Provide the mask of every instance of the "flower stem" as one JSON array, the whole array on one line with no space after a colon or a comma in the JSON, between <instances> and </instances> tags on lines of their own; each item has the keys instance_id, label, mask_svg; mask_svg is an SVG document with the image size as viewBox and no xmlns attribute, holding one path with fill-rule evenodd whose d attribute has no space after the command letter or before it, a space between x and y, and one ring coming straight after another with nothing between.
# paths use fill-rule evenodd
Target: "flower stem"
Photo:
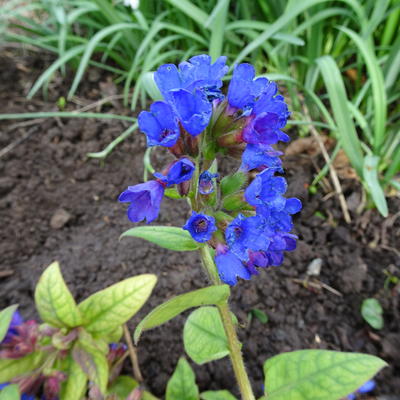
<instances>
[{"instance_id":1,"label":"flower stem","mask_svg":"<svg viewBox=\"0 0 400 400\"><path fill-rule=\"evenodd\" d=\"M133 344L129 330L126 324L124 324L123 327L125 339L127 343L128 347L128 349L131 360L135 380L141 383L143 382L143 378L139 367L138 359L136 351L136 349Z\"/></svg>"},{"instance_id":2,"label":"flower stem","mask_svg":"<svg viewBox=\"0 0 400 400\"><path fill-rule=\"evenodd\" d=\"M255 399L248 376L246 372L241 350L240 343L237 336L236 329L234 325L229 307L228 300L227 300L222 303L217 305L220 314L227 338L230 356L231 361L235 375L241 394L243 400L255 400ZM203 265L207 272L209 277L213 283L213 284L218 285L222 284L219 278L214 261L207 246L200 248L201 257Z\"/></svg>"}]
</instances>

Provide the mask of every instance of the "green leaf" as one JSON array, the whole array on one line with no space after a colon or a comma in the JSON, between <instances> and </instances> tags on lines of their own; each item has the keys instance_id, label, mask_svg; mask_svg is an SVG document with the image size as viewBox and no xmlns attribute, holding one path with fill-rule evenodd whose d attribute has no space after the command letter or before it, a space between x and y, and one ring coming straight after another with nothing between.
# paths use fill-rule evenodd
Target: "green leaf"
<instances>
[{"instance_id":1,"label":"green leaf","mask_svg":"<svg viewBox=\"0 0 400 400\"><path fill-rule=\"evenodd\" d=\"M181 357L174 372L172 376L168 382L166 392L166 400L199 400L199 393L198 388L195 382L195 376L189 364L185 358Z\"/></svg>"},{"instance_id":2,"label":"green leaf","mask_svg":"<svg viewBox=\"0 0 400 400\"><path fill-rule=\"evenodd\" d=\"M82 317L73 297L65 283L61 274L59 264L58 262L53 262L42 274L36 287L35 294L35 300L36 306L42 320L56 327L75 327L82 324Z\"/></svg>"},{"instance_id":3,"label":"green leaf","mask_svg":"<svg viewBox=\"0 0 400 400\"><path fill-rule=\"evenodd\" d=\"M79 309L82 313L84 317L84 325L87 331L93 334L107 335L132 318L148 299L157 281L157 276L150 274L145 274L126 279L94 294L79 304Z\"/></svg>"},{"instance_id":4,"label":"green leaf","mask_svg":"<svg viewBox=\"0 0 400 400\"><path fill-rule=\"evenodd\" d=\"M381 305L378 300L373 298L369 298L364 300L361 307L361 313L366 322L371 326L376 329L382 329L384 324L383 318L382 313L383 315L383 310Z\"/></svg>"},{"instance_id":5,"label":"green leaf","mask_svg":"<svg viewBox=\"0 0 400 400\"><path fill-rule=\"evenodd\" d=\"M191 251L199 249L199 248L204 245L193 240L189 232L178 227L156 226L139 226L128 230L121 235L120 239L124 237L136 237L144 239L167 249L177 251Z\"/></svg>"},{"instance_id":6,"label":"green leaf","mask_svg":"<svg viewBox=\"0 0 400 400\"><path fill-rule=\"evenodd\" d=\"M5 337L7 333L14 313L17 309L19 305L13 305L6 308L0 312L0 344Z\"/></svg>"},{"instance_id":7,"label":"green leaf","mask_svg":"<svg viewBox=\"0 0 400 400\"><path fill-rule=\"evenodd\" d=\"M353 392L370 379L381 369L386 366L386 362L375 356L357 353L350 353L322 350L299 350L278 355L266 361L264 365L265 383L265 394L269 400L338 400Z\"/></svg>"},{"instance_id":8,"label":"green leaf","mask_svg":"<svg viewBox=\"0 0 400 400\"><path fill-rule=\"evenodd\" d=\"M236 398L227 390L221 390L217 391L208 391L201 393L200 398L203 400L236 400Z\"/></svg>"},{"instance_id":9,"label":"green leaf","mask_svg":"<svg viewBox=\"0 0 400 400\"><path fill-rule=\"evenodd\" d=\"M1 390L0 391L0 400L18 400L20 399L20 395L18 385L14 384L9 384L11 385L8 385Z\"/></svg>"},{"instance_id":10,"label":"green leaf","mask_svg":"<svg viewBox=\"0 0 400 400\"><path fill-rule=\"evenodd\" d=\"M251 314L256 318L262 323L264 323L264 324L268 322L268 317L266 313L259 309L256 308L251 310Z\"/></svg>"},{"instance_id":11,"label":"green leaf","mask_svg":"<svg viewBox=\"0 0 400 400\"><path fill-rule=\"evenodd\" d=\"M234 193L224 197L223 201L222 208L228 211L236 211L245 209L249 209L250 206L244 200L243 193Z\"/></svg>"},{"instance_id":12,"label":"green leaf","mask_svg":"<svg viewBox=\"0 0 400 400\"><path fill-rule=\"evenodd\" d=\"M34 352L22 358L16 359L0 359L0 382L7 382L16 377L31 371L36 368L40 365L43 359L44 354L41 352Z\"/></svg>"},{"instance_id":13,"label":"green leaf","mask_svg":"<svg viewBox=\"0 0 400 400\"><path fill-rule=\"evenodd\" d=\"M118 343L123 335L123 328L122 326L118 326L116 329L111 332L110 332L105 335L101 333L96 335L93 335L95 339L97 338L101 338L107 342L108 343Z\"/></svg>"},{"instance_id":14,"label":"green leaf","mask_svg":"<svg viewBox=\"0 0 400 400\"><path fill-rule=\"evenodd\" d=\"M98 388L103 395L106 391L108 381L109 369L108 362L105 354L99 349L87 342L78 341L74 346L72 352L72 356L74 360L80 367L89 380L93 382Z\"/></svg>"},{"instance_id":15,"label":"green leaf","mask_svg":"<svg viewBox=\"0 0 400 400\"><path fill-rule=\"evenodd\" d=\"M364 181L371 195L373 200L382 216L387 217L388 215L388 208L384 192L379 180L378 176L379 156L367 155L364 160L363 173Z\"/></svg>"},{"instance_id":16,"label":"green leaf","mask_svg":"<svg viewBox=\"0 0 400 400\"><path fill-rule=\"evenodd\" d=\"M221 181L221 192L222 196L226 196L230 194L234 193L241 189L241 187L245 184L247 180L247 175L242 172L239 171L235 173L236 174L225 176Z\"/></svg>"},{"instance_id":17,"label":"green leaf","mask_svg":"<svg viewBox=\"0 0 400 400\"><path fill-rule=\"evenodd\" d=\"M228 285L218 285L200 289L177 296L163 303L151 311L139 324L135 330L134 335L135 344L137 343L142 332L153 328L162 325L176 316L190 308L206 305L218 304L227 300L230 294L230 289Z\"/></svg>"},{"instance_id":18,"label":"green leaf","mask_svg":"<svg viewBox=\"0 0 400 400\"><path fill-rule=\"evenodd\" d=\"M61 392L61 400L74 400L84 397L86 387L88 379L87 376L79 364L70 356L70 361L67 373L67 379L63 382Z\"/></svg>"},{"instance_id":19,"label":"green leaf","mask_svg":"<svg viewBox=\"0 0 400 400\"><path fill-rule=\"evenodd\" d=\"M201 307L190 314L184 326L183 336L185 351L196 364L201 364L222 358L229 354L229 349L227 339L221 318L218 309L214 307Z\"/></svg>"},{"instance_id":20,"label":"green leaf","mask_svg":"<svg viewBox=\"0 0 400 400\"><path fill-rule=\"evenodd\" d=\"M116 395L119 399L126 399L132 391L133 390L138 386L138 382L136 381L132 378L128 376L119 376L114 380L112 384L109 388L107 392L108 395L112 395L112 394Z\"/></svg>"}]
</instances>

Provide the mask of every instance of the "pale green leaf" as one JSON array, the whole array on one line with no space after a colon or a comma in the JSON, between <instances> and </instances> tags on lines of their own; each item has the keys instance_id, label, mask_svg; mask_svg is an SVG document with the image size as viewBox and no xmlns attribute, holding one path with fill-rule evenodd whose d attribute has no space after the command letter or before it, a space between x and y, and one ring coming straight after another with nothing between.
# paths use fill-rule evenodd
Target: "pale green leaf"
<instances>
[{"instance_id":1,"label":"pale green leaf","mask_svg":"<svg viewBox=\"0 0 400 400\"><path fill-rule=\"evenodd\" d=\"M167 249L177 251L191 251L199 249L203 244L195 241L191 236L189 232L178 227L158 226L139 226L128 230L121 235L120 239L124 237L135 237L144 239Z\"/></svg>"},{"instance_id":2,"label":"pale green leaf","mask_svg":"<svg viewBox=\"0 0 400 400\"><path fill-rule=\"evenodd\" d=\"M43 359L43 353L39 352L34 352L22 358L16 359L0 359L0 382L7 382L16 377L31 371L36 368L40 365Z\"/></svg>"},{"instance_id":3,"label":"pale green leaf","mask_svg":"<svg viewBox=\"0 0 400 400\"><path fill-rule=\"evenodd\" d=\"M157 276L150 274L144 274L138 276L126 279L94 294L79 304L79 308L84 317L84 325L87 331L93 334L100 335L106 335L113 331L133 317L148 299L157 281Z\"/></svg>"},{"instance_id":4,"label":"pale green leaf","mask_svg":"<svg viewBox=\"0 0 400 400\"><path fill-rule=\"evenodd\" d=\"M18 385L14 384L11 384L6 386L1 390L0 391L0 400L18 400L20 399L20 395Z\"/></svg>"},{"instance_id":5,"label":"pale green leaf","mask_svg":"<svg viewBox=\"0 0 400 400\"><path fill-rule=\"evenodd\" d=\"M382 313L383 315L383 310L381 305L378 300L372 298L368 298L370 299L365 299L362 303L361 309L361 313L363 317L373 328L378 329L382 329L384 324L383 318Z\"/></svg>"},{"instance_id":6,"label":"pale green leaf","mask_svg":"<svg viewBox=\"0 0 400 400\"><path fill-rule=\"evenodd\" d=\"M62 387L61 396L61 400L74 400L83 398L84 396L88 378L87 376L81 367L74 359L70 358L70 361L67 373L67 379L63 382Z\"/></svg>"},{"instance_id":7,"label":"pale green leaf","mask_svg":"<svg viewBox=\"0 0 400 400\"><path fill-rule=\"evenodd\" d=\"M106 393L107 383L108 385L109 367L108 362L105 354L97 348L86 342L79 341L74 346L72 352L72 356L74 360L80 367L89 380L93 382L99 389L102 394Z\"/></svg>"},{"instance_id":8,"label":"pale green leaf","mask_svg":"<svg viewBox=\"0 0 400 400\"><path fill-rule=\"evenodd\" d=\"M230 289L228 285L220 285L216 286L212 286L200 289L177 296L163 303L150 312L139 324L135 330L134 335L135 344L137 343L142 332L161 325L165 323L186 310L190 308L206 305L218 304L228 299L230 293Z\"/></svg>"},{"instance_id":9,"label":"pale green leaf","mask_svg":"<svg viewBox=\"0 0 400 400\"><path fill-rule=\"evenodd\" d=\"M115 395L120 399L127 399L130 393L138 386L138 382L136 381L132 378L128 376L120 376L116 378L108 389L107 392L108 395Z\"/></svg>"},{"instance_id":10,"label":"pale green leaf","mask_svg":"<svg viewBox=\"0 0 400 400\"><path fill-rule=\"evenodd\" d=\"M82 317L73 297L65 283L60 271L59 262L53 262L42 274L36 287L35 294L35 301L37 309L43 321L55 327L75 327L82 324Z\"/></svg>"},{"instance_id":11,"label":"pale green leaf","mask_svg":"<svg viewBox=\"0 0 400 400\"><path fill-rule=\"evenodd\" d=\"M229 349L227 339L221 318L218 309L214 307L201 307L190 314L184 326L183 337L185 350L192 360L199 364L201 364L222 358L229 354Z\"/></svg>"},{"instance_id":12,"label":"pale green leaf","mask_svg":"<svg viewBox=\"0 0 400 400\"><path fill-rule=\"evenodd\" d=\"M236 398L227 390L221 390L217 391L208 391L201 393L200 398L203 400L236 400Z\"/></svg>"},{"instance_id":13,"label":"pale green leaf","mask_svg":"<svg viewBox=\"0 0 400 400\"><path fill-rule=\"evenodd\" d=\"M0 312L0 343L5 337L7 333L14 314L14 313L17 309L18 305L13 305L6 308Z\"/></svg>"},{"instance_id":14,"label":"pale green leaf","mask_svg":"<svg viewBox=\"0 0 400 400\"><path fill-rule=\"evenodd\" d=\"M198 388L195 382L195 376L189 364L183 356L179 361L175 370L172 376L168 382L166 392L166 400L199 400L199 393Z\"/></svg>"},{"instance_id":15,"label":"pale green leaf","mask_svg":"<svg viewBox=\"0 0 400 400\"><path fill-rule=\"evenodd\" d=\"M374 356L357 353L350 353L322 350L299 350L278 355L266 361L264 365L265 383L265 394L269 400L338 400L353 392L370 379L381 369L386 366L386 362Z\"/></svg>"}]
</instances>

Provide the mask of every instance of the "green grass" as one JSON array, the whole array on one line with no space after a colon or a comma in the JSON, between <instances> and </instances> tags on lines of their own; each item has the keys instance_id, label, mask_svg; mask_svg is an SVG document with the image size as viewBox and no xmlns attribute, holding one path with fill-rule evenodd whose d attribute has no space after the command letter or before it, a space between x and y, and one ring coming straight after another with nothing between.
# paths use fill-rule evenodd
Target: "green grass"
<instances>
[{"instance_id":1,"label":"green grass","mask_svg":"<svg viewBox=\"0 0 400 400\"><path fill-rule=\"evenodd\" d=\"M338 141L335 152L343 148L365 188L381 213L388 215L385 192L389 185L399 189L400 185L396 177L400 170L400 84L398 79L400 70L400 0L267 0L195 0L142 0L139 10L133 10L116 1L106 0L33 0L27 6L16 0L11 0L4 5L1 13L7 26L3 24L2 37L6 42L16 42L33 46L55 54L55 61L40 75L27 96L32 97L42 90L46 91L49 82L56 73L65 74L67 64L76 71L68 95L69 100L76 93L88 67L93 66L112 72L116 83L122 84L125 105L135 109L146 104L147 99L159 96L152 80L152 73L160 64L184 60L195 54L208 53L215 59L220 55L226 55L231 66L240 62L252 62L259 73L280 81L285 88L295 120L290 121L292 125L305 126L311 122L303 114L304 107L308 108L315 125L321 133L333 135ZM106 150L91 156L105 157L111 149L133 131L127 130ZM319 173L314 184L324 175Z\"/></svg>"}]
</instances>

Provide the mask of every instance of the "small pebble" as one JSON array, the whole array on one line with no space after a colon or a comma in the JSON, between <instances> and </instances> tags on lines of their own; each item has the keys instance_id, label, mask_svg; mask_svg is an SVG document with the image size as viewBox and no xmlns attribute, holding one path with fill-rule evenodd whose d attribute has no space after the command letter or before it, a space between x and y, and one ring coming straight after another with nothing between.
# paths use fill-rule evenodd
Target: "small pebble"
<instances>
[{"instance_id":1,"label":"small pebble","mask_svg":"<svg viewBox=\"0 0 400 400\"><path fill-rule=\"evenodd\" d=\"M308 265L307 270L307 275L310 276L319 276L320 274L323 260L320 258L316 258Z\"/></svg>"},{"instance_id":2,"label":"small pebble","mask_svg":"<svg viewBox=\"0 0 400 400\"><path fill-rule=\"evenodd\" d=\"M51 218L50 223L51 228L54 229L60 229L71 220L72 216L71 214L64 209L60 208L62 209L57 209Z\"/></svg>"}]
</instances>

